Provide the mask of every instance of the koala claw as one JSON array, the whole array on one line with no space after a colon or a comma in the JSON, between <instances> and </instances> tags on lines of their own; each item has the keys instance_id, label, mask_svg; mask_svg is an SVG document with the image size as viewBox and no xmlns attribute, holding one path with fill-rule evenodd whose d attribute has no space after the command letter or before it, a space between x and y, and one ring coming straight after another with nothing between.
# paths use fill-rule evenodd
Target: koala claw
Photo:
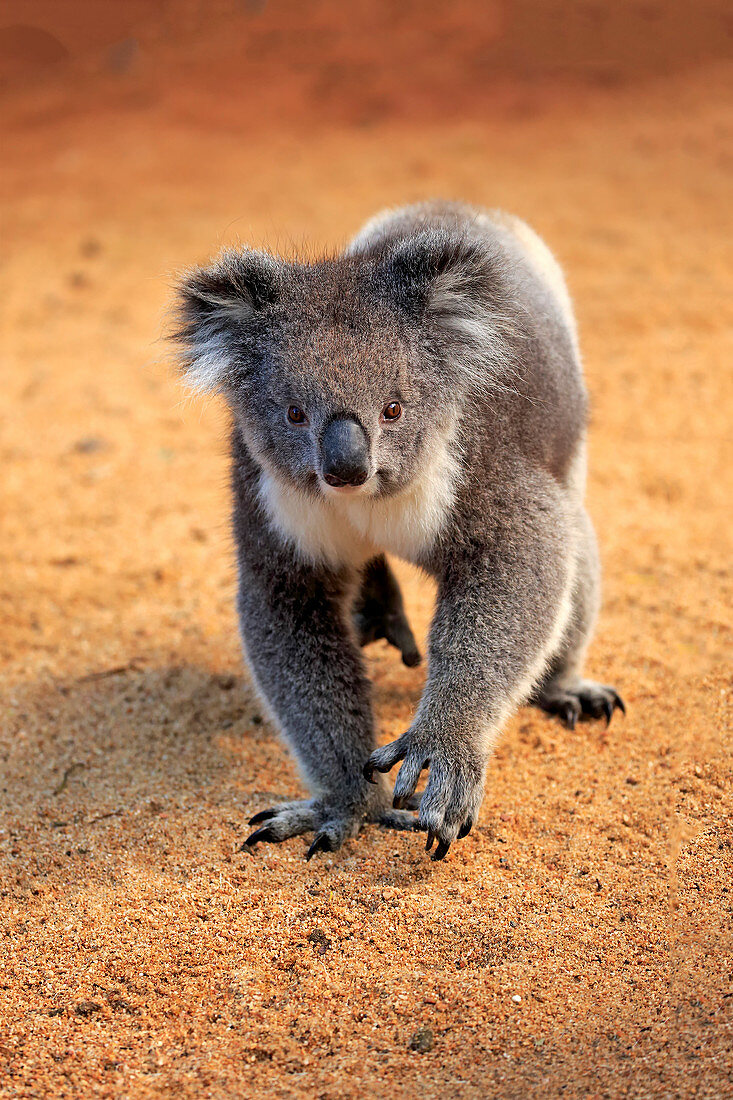
<instances>
[{"instance_id":1,"label":"koala claw","mask_svg":"<svg viewBox=\"0 0 733 1100\"><path fill-rule=\"evenodd\" d=\"M368 782L376 785L378 781L374 779L374 770L384 773L389 771L396 761L389 764L378 762L374 760L375 753L374 752L362 769L364 777Z\"/></svg>"},{"instance_id":2,"label":"koala claw","mask_svg":"<svg viewBox=\"0 0 733 1100\"><path fill-rule=\"evenodd\" d=\"M438 844L431 857L434 862L443 860L451 845L451 841L439 840ZM469 817L457 833L456 840L460 840L467 836L473 826L473 820ZM426 851L430 851L436 836L430 831L428 833L428 843L426 843Z\"/></svg>"},{"instance_id":3,"label":"koala claw","mask_svg":"<svg viewBox=\"0 0 733 1100\"><path fill-rule=\"evenodd\" d=\"M581 710L580 703L575 699L569 699L558 705L557 714L560 720L565 727L571 731L575 729Z\"/></svg>"},{"instance_id":4,"label":"koala claw","mask_svg":"<svg viewBox=\"0 0 733 1100\"><path fill-rule=\"evenodd\" d=\"M273 842L277 843L286 838L276 836L274 832L268 827L264 827L256 830L244 841L239 850L242 851L250 849L260 842Z\"/></svg>"},{"instance_id":5,"label":"koala claw","mask_svg":"<svg viewBox=\"0 0 733 1100\"><path fill-rule=\"evenodd\" d=\"M257 813L250 818L248 824L253 825L273 818L279 812L275 809L267 809Z\"/></svg>"},{"instance_id":6,"label":"koala claw","mask_svg":"<svg viewBox=\"0 0 733 1100\"><path fill-rule=\"evenodd\" d=\"M626 709L624 701L615 689L609 687L606 689L611 698L605 697L603 707L607 720L607 726L610 724L611 718L615 709L619 709L624 716L626 715Z\"/></svg>"},{"instance_id":7,"label":"koala claw","mask_svg":"<svg viewBox=\"0 0 733 1100\"><path fill-rule=\"evenodd\" d=\"M440 840L435 850L431 856L431 860L434 862L443 860L449 849L451 842Z\"/></svg>"},{"instance_id":8,"label":"koala claw","mask_svg":"<svg viewBox=\"0 0 733 1100\"><path fill-rule=\"evenodd\" d=\"M332 846L332 842L326 833L318 833L307 851L305 858L307 862L320 850L326 851L335 849Z\"/></svg>"},{"instance_id":9,"label":"koala claw","mask_svg":"<svg viewBox=\"0 0 733 1100\"><path fill-rule=\"evenodd\" d=\"M605 718L607 728L615 710L619 709L622 714L626 715L626 708L622 698L613 687L588 680L579 680L567 686L551 682L542 689L534 701L542 709L548 713L557 716L568 729L573 730L579 720L584 720Z\"/></svg>"}]
</instances>

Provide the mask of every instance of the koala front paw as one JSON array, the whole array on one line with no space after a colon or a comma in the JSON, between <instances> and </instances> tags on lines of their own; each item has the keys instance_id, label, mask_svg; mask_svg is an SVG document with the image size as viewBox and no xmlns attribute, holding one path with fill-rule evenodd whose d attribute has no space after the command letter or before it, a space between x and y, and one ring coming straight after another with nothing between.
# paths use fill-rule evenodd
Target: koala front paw
<instances>
[{"instance_id":1,"label":"koala front paw","mask_svg":"<svg viewBox=\"0 0 733 1100\"><path fill-rule=\"evenodd\" d=\"M404 761L395 781L393 805L397 808L404 806L413 794L422 771L426 768L430 769L429 779L420 801L418 827L428 833L426 850L430 851L437 838L438 844L431 858L435 861L444 859L452 842L467 836L477 816L483 798L486 758L467 746L447 745L412 729L393 742L374 751L364 768L365 779L374 783L374 771L387 772L399 761Z\"/></svg>"},{"instance_id":2,"label":"koala front paw","mask_svg":"<svg viewBox=\"0 0 733 1100\"><path fill-rule=\"evenodd\" d=\"M348 836L356 835L359 829L360 822L357 816L343 808L332 807L319 800L301 800L259 812L250 819L249 824L259 826L242 844L240 850L252 849L260 842L279 843L290 838L312 831L316 835L306 854L306 860L310 860L317 851L336 851Z\"/></svg>"}]
</instances>

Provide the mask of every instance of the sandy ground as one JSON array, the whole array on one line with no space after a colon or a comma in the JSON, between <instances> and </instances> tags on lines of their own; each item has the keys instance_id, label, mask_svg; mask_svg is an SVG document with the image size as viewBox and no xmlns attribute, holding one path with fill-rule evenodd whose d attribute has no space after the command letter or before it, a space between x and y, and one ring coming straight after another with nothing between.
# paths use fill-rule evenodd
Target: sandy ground
<instances>
[{"instance_id":1,"label":"sandy ground","mask_svg":"<svg viewBox=\"0 0 733 1100\"><path fill-rule=\"evenodd\" d=\"M733 1096L733 782L730 710L731 289L729 245L731 72L717 35L701 43L683 19L669 26L653 3L631 11L653 29L590 64L570 36L562 73L536 61L550 20L512 39L505 72L485 60L502 56L502 8L461 3L416 25L413 4L389 22L384 5L358 5L354 27L322 2L307 16L294 4L197 21L147 24L131 47L90 38L83 56L56 77L5 90L4 109L2 304L3 314L0 825L0 1095L4 1097L314 1097ZM425 859L422 839L368 828L336 854L305 864L303 839L240 854L249 815L302 789L288 754L264 721L242 671L234 618L224 419L216 404L196 405L182 396L159 341L172 273L235 238L283 248L336 246L379 206L438 194L508 207L536 225L565 265L578 310L593 406L589 499L605 559L605 600L589 671L622 690L629 717L568 732L529 709L511 720L492 763L479 827L437 866ZM380 643L366 651L384 740L405 730L423 682ZM417 575L401 568L410 615L424 638L433 592ZM675 41L663 61L653 43Z\"/></svg>"}]
</instances>

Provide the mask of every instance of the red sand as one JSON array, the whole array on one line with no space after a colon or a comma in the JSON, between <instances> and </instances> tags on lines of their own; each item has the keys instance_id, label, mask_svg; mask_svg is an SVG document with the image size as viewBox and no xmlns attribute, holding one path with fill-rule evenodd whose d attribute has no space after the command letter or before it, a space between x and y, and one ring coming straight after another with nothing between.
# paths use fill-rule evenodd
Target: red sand
<instances>
[{"instance_id":1,"label":"red sand","mask_svg":"<svg viewBox=\"0 0 733 1100\"><path fill-rule=\"evenodd\" d=\"M290 3L231 17L219 3L205 28L195 4L151 13L128 52L104 52L131 29L113 21L87 36L52 80L35 71L3 100L3 349L0 814L0 1096L7 1097L240 1097L732 1096L733 786L730 710L731 288L729 258L731 69L711 4L691 22L683 5L579 6L565 34L558 9L521 4L513 24L499 5L408 6L355 5L352 23L323 1L310 9ZM422 839L367 829L338 853L304 864L304 840L240 855L248 815L301 789L289 756L265 723L242 673L234 619L223 416L183 398L157 343L172 273L238 236L252 243L337 245L379 206L437 194L510 208L537 226L565 265L578 310L593 406L589 499L605 558L605 601L589 672L621 688L629 717L568 732L531 709L512 719L491 766L479 827L438 866L426 860ZM408 724L423 681L379 643L368 651L383 738L392 739ZM431 587L403 568L409 611L421 635L430 621Z\"/></svg>"}]
</instances>

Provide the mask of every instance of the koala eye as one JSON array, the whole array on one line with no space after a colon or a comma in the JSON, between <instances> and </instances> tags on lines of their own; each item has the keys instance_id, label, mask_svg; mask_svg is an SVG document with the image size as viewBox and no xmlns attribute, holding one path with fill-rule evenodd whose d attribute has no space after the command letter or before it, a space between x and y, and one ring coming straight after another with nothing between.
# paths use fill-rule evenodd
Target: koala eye
<instances>
[{"instance_id":1,"label":"koala eye","mask_svg":"<svg viewBox=\"0 0 733 1100\"><path fill-rule=\"evenodd\" d=\"M402 408L399 402L395 401L385 406L382 412L382 419L386 422L390 422L399 419L402 413Z\"/></svg>"},{"instance_id":2,"label":"koala eye","mask_svg":"<svg viewBox=\"0 0 733 1100\"><path fill-rule=\"evenodd\" d=\"M306 415L298 406L290 406L287 411L288 420L293 424L300 425L307 424L308 422Z\"/></svg>"}]
</instances>

